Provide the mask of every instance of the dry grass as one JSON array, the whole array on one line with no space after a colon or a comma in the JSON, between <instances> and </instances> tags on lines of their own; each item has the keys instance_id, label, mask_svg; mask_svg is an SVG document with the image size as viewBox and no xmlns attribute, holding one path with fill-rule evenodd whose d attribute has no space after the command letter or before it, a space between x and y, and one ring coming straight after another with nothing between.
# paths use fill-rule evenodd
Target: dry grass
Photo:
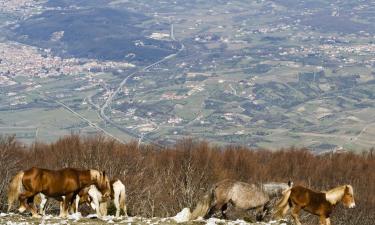
<instances>
[{"instance_id":1,"label":"dry grass","mask_svg":"<svg viewBox=\"0 0 375 225\"><path fill-rule=\"evenodd\" d=\"M273 152L266 150L254 150L237 146L218 147L205 142L198 142L190 140L182 140L174 146L161 150L151 145L143 145L138 147L136 143L121 144L101 136L83 137L73 135L63 138L51 144L36 143L31 146L24 146L12 137L0 137L0 210L4 210L6 206L6 186L11 178L17 171L35 166L52 169L56 169L64 167L93 168L104 170L112 177L116 177L123 180L127 188L129 214L147 217L165 217L174 215L185 207L193 207L196 202L212 184L226 178L235 179L251 183L256 183L273 181L284 182L292 180L297 184L302 184L317 190L326 190L342 184L350 184L354 186L356 201L358 207L351 210L337 206L332 218L334 224L356 224L371 225L375 219L374 213L375 207L375 158L372 150L361 155L349 153L316 156L305 149L299 149L291 148ZM302 215L305 224L317 224L317 220L313 216Z\"/></svg>"}]
</instances>

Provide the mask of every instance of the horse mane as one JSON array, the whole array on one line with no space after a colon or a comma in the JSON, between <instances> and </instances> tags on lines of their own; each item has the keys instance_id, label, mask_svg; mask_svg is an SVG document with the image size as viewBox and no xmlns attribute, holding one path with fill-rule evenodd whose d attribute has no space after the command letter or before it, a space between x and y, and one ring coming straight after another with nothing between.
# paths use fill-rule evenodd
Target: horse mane
<instances>
[{"instance_id":1,"label":"horse mane","mask_svg":"<svg viewBox=\"0 0 375 225\"><path fill-rule=\"evenodd\" d=\"M99 170L93 169L88 170L90 171L91 180L92 179L94 179L98 181L103 177L102 171L101 173Z\"/></svg>"},{"instance_id":2,"label":"horse mane","mask_svg":"<svg viewBox=\"0 0 375 225\"><path fill-rule=\"evenodd\" d=\"M324 192L322 192L326 194L326 200L330 202L330 203L334 205L343 198L345 191L346 188L348 188L350 193L352 194L353 193L353 189L351 185L341 185L343 186L339 186Z\"/></svg>"},{"instance_id":3,"label":"horse mane","mask_svg":"<svg viewBox=\"0 0 375 225\"><path fill-rule=\"evenodd\" d=\"M349 189L349 193L352 195L354 195L354 191L352 186L351 185L347 185L345 186Z\"/></svg>"}]
</instances>

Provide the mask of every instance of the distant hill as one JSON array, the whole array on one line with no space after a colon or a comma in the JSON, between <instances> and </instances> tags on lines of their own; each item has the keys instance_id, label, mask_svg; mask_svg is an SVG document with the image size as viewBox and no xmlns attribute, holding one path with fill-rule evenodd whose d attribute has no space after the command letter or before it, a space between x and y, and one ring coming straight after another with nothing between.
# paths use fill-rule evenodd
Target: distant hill
<instances>
[{"instance_id":1,"label":"distant hill","mask_svg":"<svg viewBox=\"0 0 375 225\"><path fill-rule=\"evenodd\" d=\"M143 14L109 8L87 8L71 8L60 10L52 10L46 11L39 15L34 16L18 24L14 31L12 38L20 42L44 48L50 48L58 55L70 57L120 61L126 59L127 55L132 53L136 56L131 58L134 61L143 61L141 62L155 61L159 59L175 52L174 42L164 41L151 39L146 37L148 33L139 25L149 19Z\"/></svg>"}]
</instances>

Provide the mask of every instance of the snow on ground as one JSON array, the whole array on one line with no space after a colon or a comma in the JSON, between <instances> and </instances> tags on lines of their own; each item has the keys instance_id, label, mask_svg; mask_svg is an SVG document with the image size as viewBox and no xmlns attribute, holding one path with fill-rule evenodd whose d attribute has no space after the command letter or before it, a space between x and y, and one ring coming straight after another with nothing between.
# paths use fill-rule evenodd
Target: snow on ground
<instances>
[{"instance_id":1,"label":"snow on ground","mask_svg":"<svg viewBox=\"0 0 375 225\"><path fill-rule=\"evenodd\" d=\"M273 225L288 225L285 223L281 222L281 223L276 221L272 221L265 223L259 223L261 222L254 223L250 223L243 220L238 219L234 221L229 221L215 218L211 218L207 220L206 221L205 225L216 225L220 224L231 225L248 225L252 224Z\"/></svg>"},{"instance_id":2,"label":"snow on ground","mask_svg":"<svg viewBox=\"0 0 375 225\"><path fill-rule=\"evenodd\" d=\"M0 224L9 225L81 225L86 224L90 225L115 224L134 225L132 224L143 225L174 225L178 224L195 225L265 225L287 225L286 223L273 221L266 223L249 223L243 220L239 220L231 221L220 219L215 218L211 218L207 220L200 219L192 221L187 222L187 219L190 215L190 209L184 209L174 217L166 218L160 218L124 217L116 218L113 216L107 216L99 220L95 214L91 214L87 216L83 217L80 213L70 215L68 218L60 218L57 216L48 215L41 218L33 218L29 215L21 215L13 213L5 214L7 213L0 213Z\"/></svg>"},{"instance_id":3,"label":"snow on ground","mask_svg":"<svg viewBox=\"0 0 375 225\"><path fill-rule=\"evenodd\" d=\"M180 223L189 221L189 220L191 213L189 208L185 208L175 216L172 218L178 223Z\"/></svg>"}]
</instances>

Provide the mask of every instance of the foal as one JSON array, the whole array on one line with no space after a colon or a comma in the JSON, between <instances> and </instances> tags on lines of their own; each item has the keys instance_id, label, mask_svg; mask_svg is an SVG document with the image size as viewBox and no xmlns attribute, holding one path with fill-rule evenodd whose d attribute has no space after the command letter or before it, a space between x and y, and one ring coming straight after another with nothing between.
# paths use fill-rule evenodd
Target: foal
<instances>
[{"instance_id":1,"label":"foal","mask_svg":"<svg viewBox=\"0 0 375 225\"><path fill-rule=\"evenodd\" d=\"M316 192L302 186L296 186L288 189L284 191L282 199L278 203L276 207L276 216L281 218L285 216L291 206L292 210L291 214L294 220L297 225L301 225L298 214L301 209L311 213L320 217L320 225L330 225L330 216L336 204L342 202L345 207L351 208L355 208L354 194L353 189L351 185L344 185L332 189L328 191L324 192Z\"/></svg>"}]
</instances>

